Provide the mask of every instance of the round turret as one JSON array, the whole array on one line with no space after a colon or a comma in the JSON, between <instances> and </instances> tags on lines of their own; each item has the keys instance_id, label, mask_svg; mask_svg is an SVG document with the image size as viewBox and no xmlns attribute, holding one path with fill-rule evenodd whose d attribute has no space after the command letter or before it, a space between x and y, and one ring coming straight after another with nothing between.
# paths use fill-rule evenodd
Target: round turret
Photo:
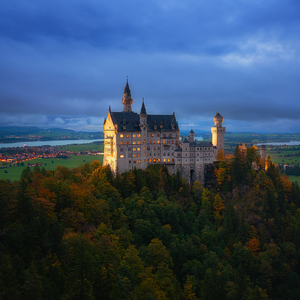
<instances>
[{"instance_id":1,"label":"round turret","mask_svg":"<svg viewBox=\"0 0 300 300\"><path fill-rule=\"evenodd\" d=\"M224 118L220 115L219 111L214 118L214 123L216 127L222 127L223 119Z\"/></svg>"},{"instance_id":2,"label":"round turret","mask_svg":"<svg viewBox=\"0 0 300 300\"><path fill-rule=\"evenodd\" d=\"M266 149L265 145L261 145L259 149L260 151L260 156L262 160L265 160L266 158Z\"/></svg>"},{"instance_id":3,"label":"round turret","mask_svg":"<svg viewBox=\"0 0 300 300\"><path fill-rule=\"evenodd\" d=\"M189 134L188 142L189 140L189 142L193 142L194 140L195 134L193 130L191 130Z\"/></svg>"}]
</instances>

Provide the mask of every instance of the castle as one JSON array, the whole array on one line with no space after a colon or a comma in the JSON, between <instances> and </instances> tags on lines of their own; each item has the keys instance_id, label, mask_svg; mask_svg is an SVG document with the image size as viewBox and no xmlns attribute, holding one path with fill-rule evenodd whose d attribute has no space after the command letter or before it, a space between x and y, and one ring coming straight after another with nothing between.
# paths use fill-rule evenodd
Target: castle
<instances>
[{"instance_id":1,"label":"castle","mask_svg":"<svg viewBox=\"0 0 300 300\"><path fill-rule=\"evenodd\" d=\"M147 114L145 105L143 100L140 113L139 114L132 111L132 100L130 88L127 80L122 99L123 107L123 112L112 112L110 106L108 115L103 124L104 140L104 154L103 165L110 165L113 172L121 173L135 168L140 169L145 169L152 164L158 164L166 166L171 174L175 174L178 171L191 183L197 180L204 182L204 174L205 166L216 161L217 154L219 150L224 149L224 141L225 127L222 128L223 118L218 112L214 118L214 122L215 126L211 128L212 136L212 142L202 142L196 141L194 132L191 130L187 138L179 137L179 127L174 113L170 115L153 115Z\"/></svg>"}]
</instances>

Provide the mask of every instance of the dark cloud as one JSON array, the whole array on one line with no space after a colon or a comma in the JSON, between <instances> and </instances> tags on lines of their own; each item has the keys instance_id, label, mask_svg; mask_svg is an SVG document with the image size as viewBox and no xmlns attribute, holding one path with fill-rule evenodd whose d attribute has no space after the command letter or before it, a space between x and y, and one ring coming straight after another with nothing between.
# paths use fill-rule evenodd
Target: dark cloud
<instances>
[{"instance_id":1,"label":"dark cloud","mask_svg":"<svg viewBox=\"0 0 300 300\"><path fill-rule=\"evenodd\" d=\"M81 1L77 0L67 1L24 1L13 0L2 3L0 15L0 84L1 124L34 124L91 129L100 127L110 104L113 110L122 110L121 98L127 74L134 99L134 110L139 111L143 96L149 113L176 113L182 126L191 125L206 128L211 126L212 117L218 110L223 115L230 129L240 131L300 131L298 112L300 108L299 93L299 17L300 4L295 0L281 1L240 0L230 1L180 1L176 0L136 1Z\"/></svg>"}]
</instances>

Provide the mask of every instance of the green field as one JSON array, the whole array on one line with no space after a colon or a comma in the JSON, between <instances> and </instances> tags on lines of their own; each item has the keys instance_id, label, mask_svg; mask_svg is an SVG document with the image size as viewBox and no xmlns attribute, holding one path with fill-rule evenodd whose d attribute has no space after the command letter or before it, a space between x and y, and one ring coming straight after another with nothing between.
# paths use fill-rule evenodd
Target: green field
<instances>
[{"instance_id":1,"label":"green field","mask_svg":"<svg viewBox=\"0 0 300 300\"><path fill-rule=\"evenodd\" d=\"M299 149L292 149L292 145L290 150L282 150L278 149L274 150L271 148L267 148L267 155L270 155L271 157L272 162L276 163L276 164L280 163L289 164L294 163L298 163L300 162L300 158L298 154L298 157L297 155L300 151ZM284 157L284 155L292 155L289 157Z\"/></svg>"},{"instance_id":2,"label":"green field","mask_svg":"<svg viewBox=\"0 0 300 300\"><path fill-rule=\"evenodd\" d=\"M288 177L291 182L298 182L299 185L300 183L300 176L295 176L289 175Z\"/></svg>"},{"instance_id":3,"label":"green field","mask_svg":"<svg viewBox=\"0 0 300 300\"><path fill-rule=\"evenodd\" d=\"M97 143L79 144L73 144L61 146L57 146L57 148L59 148L64 151L72 151L76 152L87 151L103 151L104 147L104 144L102 143L98 143L97 141Z\"/></svg>"},{"instance_id":4,"label":"green field","mask_svg":"<svg viewBox=\"0 0 300 300\"><path fill-rule=\"evenodd\" d=\"M99 160L101 163L103 159L103 155L77 155L75 156L71 156L66 159L60 159L56 158L48 159L36 159L25 162L25 166L13 167L15 166L8 167L4 169L0 169L0 180L2 179L6 180L8 179L12 181L19 180L23 169L27 167L27 163L33 164L40 163L44 163L45 166L44 166L46 170L49 170L54 171L56 167L60 165L65 166L69 168L73 168L77 167L82 164L84 164L87 162L91 163L95 160ZM9 173L5 173L5 169L7 172Z\"/></svg>"}]
</instances>

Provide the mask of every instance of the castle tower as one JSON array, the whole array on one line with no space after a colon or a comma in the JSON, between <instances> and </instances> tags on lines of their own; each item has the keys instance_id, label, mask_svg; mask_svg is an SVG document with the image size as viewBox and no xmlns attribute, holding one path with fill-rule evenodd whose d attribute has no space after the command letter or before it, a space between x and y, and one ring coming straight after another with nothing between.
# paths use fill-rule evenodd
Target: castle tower
<instances>
[{"instance_id":1,"label":"castle tower","mask_svg":"<svg viewBox=\"0 0 300 300\"><path fill-rule=\"evenodd\" d=\"M266 163L265 162L267 157L266 152L266 147L265 145L261 145L259 149L260 153L260 157L262 165L265 167L266 167Z\"/></svg>"},{"instance_id":2,"label":"castle tower","mask_svg":"<svg viewBox=\"0 0 300 300\"><path fill-rule=\"evenodd\" d=\"M193 142L194 140L195 134L193 130L191 130L189 134L188 140L189 142Z\"/></svg>"},{"instance_id":3,"label":"castle tower","mask_svg":"<svg viewBox=\"0 0 300 300\"><path fill-rule=\"evenodd\" d=\"M147 118L146 107L145 109L144 98L143 100L141 110L139 115L140 119L140 124L139 124L141 131L141 136L143 144L143 147L141 147L142 152L141 155L142 155L141 160L141 167L142 169L146 169L148 165L147 162L147 151L146 147L147 139L147 126L148 128Z\"/></svg>"},{"instance_id":4,"label":"castle tower","mask_svg":"<svg viewBox=\"0 0 300 300\"><path fill-rule=\"evenodd\" d=\"M126 85L124 89L123 97L122 101L123 105L123 112L132 112L132 105L133 101L131 97L131 92L129 88L128 79Z\"/></svg>"},{"instance_id":5,"label":"castle tower","mask_svg":"<svg viewBox=\"0 0 300 300\"><path fill-rule=\"evenodd\" d=\"M224 136L226 128L224 127L222 127L223 119L223 117L218 112L214 118L214 122L215 126L213 127L211 127L212 139L212 144L217 147L217 150L224 150Z\"/></svg>"}]
</instances>

